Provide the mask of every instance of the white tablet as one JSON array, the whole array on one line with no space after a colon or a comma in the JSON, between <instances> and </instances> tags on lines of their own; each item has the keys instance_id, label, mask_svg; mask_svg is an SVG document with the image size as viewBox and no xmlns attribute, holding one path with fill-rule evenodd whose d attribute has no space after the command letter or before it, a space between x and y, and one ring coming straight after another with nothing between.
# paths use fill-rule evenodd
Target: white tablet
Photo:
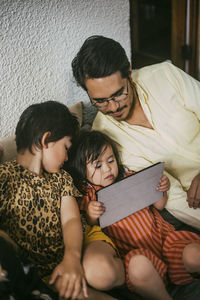
<instances>
[{"instance_id":1,"label":"white tablet","mask_svg":"<svg viewBox=\"0 0 200 300\"><path fill-rule=\"evenodd\" d=\"M96 192L98 201L102 202L105 208L105 212L99 219L100 224L101 228L108 226L128 216L133 213L142 209L154 203L163 197L163 193L156 189L163 174L164 168L164 162L160 162L151 166L122 179L122 180L105 187L100 190Z\"/></svg>"}]
</instances>

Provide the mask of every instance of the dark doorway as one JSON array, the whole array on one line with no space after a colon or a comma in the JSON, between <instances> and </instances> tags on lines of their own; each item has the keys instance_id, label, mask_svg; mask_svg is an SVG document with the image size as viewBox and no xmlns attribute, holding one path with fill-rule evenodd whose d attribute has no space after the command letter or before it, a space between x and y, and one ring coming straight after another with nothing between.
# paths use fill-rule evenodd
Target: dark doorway
<instances>
[{"instance_id":1,"label":"dark doorway","mask_svg":"<svg viewBox=\"0 0 200 300\"><path fill-rule=\"evenodd\" d=\"M134 1L134 15L132 20L133 38L132 47L133 45L133 54L132 63L134 68L138 68L140 67L169 59L171 59L171 0L140 0L138 1Z\"/></svg>"},{"instance_id":2,"label":"dark doorway","mask_svg":"<svg viewBox=\"0 0 200 300\"><path fill-rule=\"evenodd\" d=\"M144 66L168 60L180 68L197 78L198 73L199 49L199 0L130 0L130 15L131 37L132 59L132 64L133 68L140 68Z\"/></svg>"}]
</instances>

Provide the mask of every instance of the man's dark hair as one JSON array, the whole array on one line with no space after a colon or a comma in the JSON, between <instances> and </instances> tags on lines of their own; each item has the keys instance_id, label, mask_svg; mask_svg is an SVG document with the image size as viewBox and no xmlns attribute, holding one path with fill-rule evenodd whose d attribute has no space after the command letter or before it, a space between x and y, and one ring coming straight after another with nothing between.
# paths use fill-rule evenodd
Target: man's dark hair
<instances>
[{"instance_id":1,"label":"man's dark hair","mask_svg":"<svg viewBox=\"0 0 200 300\"><path fill-rule=\"evenodd\" d=\"M125 52L124 48L116 41L110 38L102 36L95 35L88 38L84 43L75 57L72 62L72 66L73 74L78 84L86 91L85 80L88 78L101 78L112 75L118 71L120 71L122 78L128 78L130 71L130 63Z\"/></svg>"},{"instance_id":2,"label":"man's dark hair","mask_svg":"<svg viewBox=\"0 0 200 300\"><path fill-rule=\"evenodd\" d=\"M75 184L83 194L85 191L84 186L87 182L87 174L86 176L87 163L88 161L92 162L98 159L99 155L100 155L106 146L111 146L116 159L119 171L117 179L118 180L122 179L125 173L125 170L121 162L117 148L115 142L110 138L106 135L101 132L94 130L90 131L82 130L70 149L69 154L69 159L67 163L67 169L72 176Z\"/></svg>"},{"instance_id":3,"label":"man's dark hair","mask_svg":"<svg viewBox=\"0 0 200 300\"><path fill-rule=\"evenodd\" d=\"M27 149L32 153L32 146L34 145L40 148L42 147L41 141L43 136L45 132L50 132L50 134L46 139L46 143L58 141L67 135L73 139L78 133L79 129L79 124L77 119L69 110L65 105L56 101L48 101L41 103L32 105L25 109L20 118L15 131L16 137L17 152Z\"/></svg>"}]
</instances>

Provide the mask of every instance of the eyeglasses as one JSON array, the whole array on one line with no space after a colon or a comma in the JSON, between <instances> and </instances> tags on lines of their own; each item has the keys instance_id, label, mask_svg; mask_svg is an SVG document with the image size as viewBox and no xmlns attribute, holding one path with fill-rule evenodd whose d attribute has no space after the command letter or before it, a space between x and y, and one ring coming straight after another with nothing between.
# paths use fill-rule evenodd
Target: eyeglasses
<instances>
[{"instance_id":1,"label":"eyeglasses","mask_svg":"<svg viewBox=\"0 0 200 300\"><path fill-rule=\"evenodd\" d=\"M118 103L122 102L126 100L128 96L128 80L127 78L127 83L126 88L127 92L126 93L122 92L121 91L119 95L112 96L106 99L106 98L95 100L89 97L91 101L92 105L93 105L98 108L102 110L106 109L108 106L110 101L113 101Z\"/></svg>"}]
</instances>

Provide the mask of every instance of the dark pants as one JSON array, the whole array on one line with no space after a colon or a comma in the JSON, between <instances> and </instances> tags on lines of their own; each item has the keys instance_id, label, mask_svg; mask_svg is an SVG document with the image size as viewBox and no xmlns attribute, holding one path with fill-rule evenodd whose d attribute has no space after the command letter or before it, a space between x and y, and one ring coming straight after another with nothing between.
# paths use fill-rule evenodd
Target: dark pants
<instances>
[{"instance_id":1,"label":"dark pants","mask_svg":"<svg viewBox=\"0 0 200 300\"><path fill-rule=\"evenodd\" d=\"M174 300L200 300L200 280L198 280L191 283L184 285L176 285L170 284L167 286L167 290L169 294L172 298ZM120 300L148 300L148 298L144 298L138 295L139 294L132 293L126 288L117 288L107 293L110 295Z\"/></svg>"},{"instance_id":2,"label":"dark pants","mask_svg":"<svg viewBox=\"0 0 200 300\"><path fill-rule=\"evenodd\" d=\"M189 225L184 223L176 218L165 209L161 210L163 211L159 211L159 212L163 218L165 220L174 226L175 230L181 230L190 231L195 233L199 235L200 235L200 230L198 230L193 227Z\"/></svg>"},{"instance_id":3,"label":"dark pants","mask_svg":"<svg viewBox=\"0 0 200 300\"><path fill-rule=\"evenodd\" d=\"M41 280L37 274L37 270L34 264L24 258L20 256L10 243L2 237L0 237L0 263L1 267L0 278L0 299L3 300L15 299L16 300L34 300L38 299L54 300L58 300L58 296Z\"/></svg>"}]
</instances>

